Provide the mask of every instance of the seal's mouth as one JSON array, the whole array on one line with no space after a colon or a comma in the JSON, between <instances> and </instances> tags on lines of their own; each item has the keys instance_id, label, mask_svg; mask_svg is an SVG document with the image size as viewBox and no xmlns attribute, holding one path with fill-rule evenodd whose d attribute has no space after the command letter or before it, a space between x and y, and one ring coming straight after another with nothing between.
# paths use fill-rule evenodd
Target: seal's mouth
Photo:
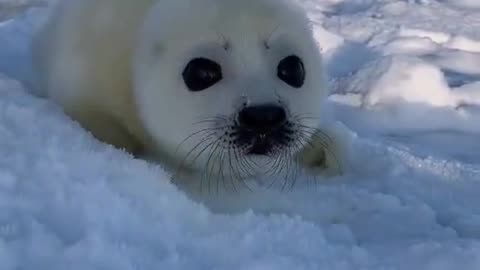
<instances>
[{"instance_id":1,"label":"seal's mouth","mask_svg":"<svg viewBox=\"0 0 480 270\"><path fill-rule=\"evenodd\" d=\"M265 155L265 156L272 152L274 143L275 142L270 139L269 140L265 134L261 134L253 139L253 143L250 147L247 152L248 155Z\"/></svg>"},{"instance_id":2,"label":"seal's mouth","mask_svg":"<svg viewBox=\"0 0 480 270\"><path fill-rule=\"evenodd\" d=\"M275 129L259 131L244 129L240 127L236 133L236 139L235 141L238 147L245 149L245 154L248 155L273 156L277 154L288 147L290 143L295 140L293 137L294 131L286 124Z\"/></svg>"}]
</instances>

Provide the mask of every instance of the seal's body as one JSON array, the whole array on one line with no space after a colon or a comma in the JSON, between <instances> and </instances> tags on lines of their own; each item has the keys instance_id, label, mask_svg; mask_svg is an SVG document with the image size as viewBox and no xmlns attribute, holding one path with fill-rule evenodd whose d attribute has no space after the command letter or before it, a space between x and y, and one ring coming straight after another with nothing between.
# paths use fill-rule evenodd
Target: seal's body
<instances>
[{"instance_id":1,"label":"seal's body","mask_svg":"<svg viewBox=\"0 0 480 270\"><path fill-rule=\"evenodd\" d=\"M66 112L101 140L131 151L139 151L143 145L144 131L140 121L133 95L133 54L138 33L147 11L153 4L154 0L109 0L105 1L87 0L72 1L66 0L56 7L50 19L35 37L33 45L34 65L42 90L47 96L63 106Z\"/></svg>"},{"instance_id":2,"label":"seal's body","mask_svg":"<svg viewBox=\"0 0 480 270\"><path fill-rule=\"evenodd\" d=\"M34 63L45 95L60 104L68 114L101 140L134 153L143 153L153 157L173 172L187 172L199 176L237 179L284 170L294 163L296 153L308 146L312 139L324 141L317 131L321 116L321 108L327 92L320 54L304 11L288 1L277 0L67 0L57 7L49 21L36 37L33 46Z\"/></svg>"}]
</instances>

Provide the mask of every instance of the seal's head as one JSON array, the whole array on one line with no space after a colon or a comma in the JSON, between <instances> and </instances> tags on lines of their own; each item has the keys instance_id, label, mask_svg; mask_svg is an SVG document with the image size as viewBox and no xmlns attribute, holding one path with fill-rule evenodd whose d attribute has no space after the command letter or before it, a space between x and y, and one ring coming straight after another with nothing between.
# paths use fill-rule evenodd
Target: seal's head
<instances>
[{"instance_id":1,"label":"seal's head","mask_svg":"<svg viewBox=\"0 0 480 270\"><path fill-rule=\"evenodd\" d=\"M280 169L288 165L297 151L304 146L318 124L323 100L326 95L326 90L319 50L314 40L308 19L301 8L284 0L163 0L157 2L147 16L136 51L135 76L135 96L142 121L155 142L158 154L172 165L195 171L235 178L242 178Z\"/></svg>"}]
</instances>

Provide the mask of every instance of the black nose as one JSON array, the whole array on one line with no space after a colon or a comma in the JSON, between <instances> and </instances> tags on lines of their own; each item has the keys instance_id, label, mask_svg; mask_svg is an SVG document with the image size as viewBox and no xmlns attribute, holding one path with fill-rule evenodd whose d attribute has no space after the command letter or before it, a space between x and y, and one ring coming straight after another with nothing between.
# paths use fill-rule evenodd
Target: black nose
<instances>
[{"instance_id":1,"label":"black nose","mask_svg":"<svg viewBox=\"0 0 480 270\"><path fill-rule=\"evenodd\" d=\"M283 107L276 105L264 104L266 105L261 105L245 107L239 113L238 118L240 126L253 130L258 131L267 131L278 127L286 121L287 117L286 111Z\"/></svg>"}]
</instances>

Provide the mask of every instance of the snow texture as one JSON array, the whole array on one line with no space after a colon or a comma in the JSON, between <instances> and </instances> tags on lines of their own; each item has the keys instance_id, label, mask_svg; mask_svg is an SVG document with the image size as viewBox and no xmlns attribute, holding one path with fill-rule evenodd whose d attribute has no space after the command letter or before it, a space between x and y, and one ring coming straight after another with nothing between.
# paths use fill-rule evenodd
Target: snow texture
<instances>
[{"instance_id":1,"label":"snow texture","mask_svg":"<svg viewBox=\"0 0 480 270\"><path fill-rule=\"evenodd\" d=\"M290 269L355 270L359 269L480 270L480 143L480 3L474 0L301 0L315 24L316 37L326 57L332 90L329 105L337 118L351 134L351 165L346 175L329 181L305 182L286 193L273 189L214 196L203 202L192 200L168 181L168 175L158 166L132 157L96 140L51 102L33 96L28 53L29 38L48 14L48 8L37 6L39 1L1 1L0 6L0 31L0 156L0 270L61 269Z\"/></svg>"}]
</instances>

